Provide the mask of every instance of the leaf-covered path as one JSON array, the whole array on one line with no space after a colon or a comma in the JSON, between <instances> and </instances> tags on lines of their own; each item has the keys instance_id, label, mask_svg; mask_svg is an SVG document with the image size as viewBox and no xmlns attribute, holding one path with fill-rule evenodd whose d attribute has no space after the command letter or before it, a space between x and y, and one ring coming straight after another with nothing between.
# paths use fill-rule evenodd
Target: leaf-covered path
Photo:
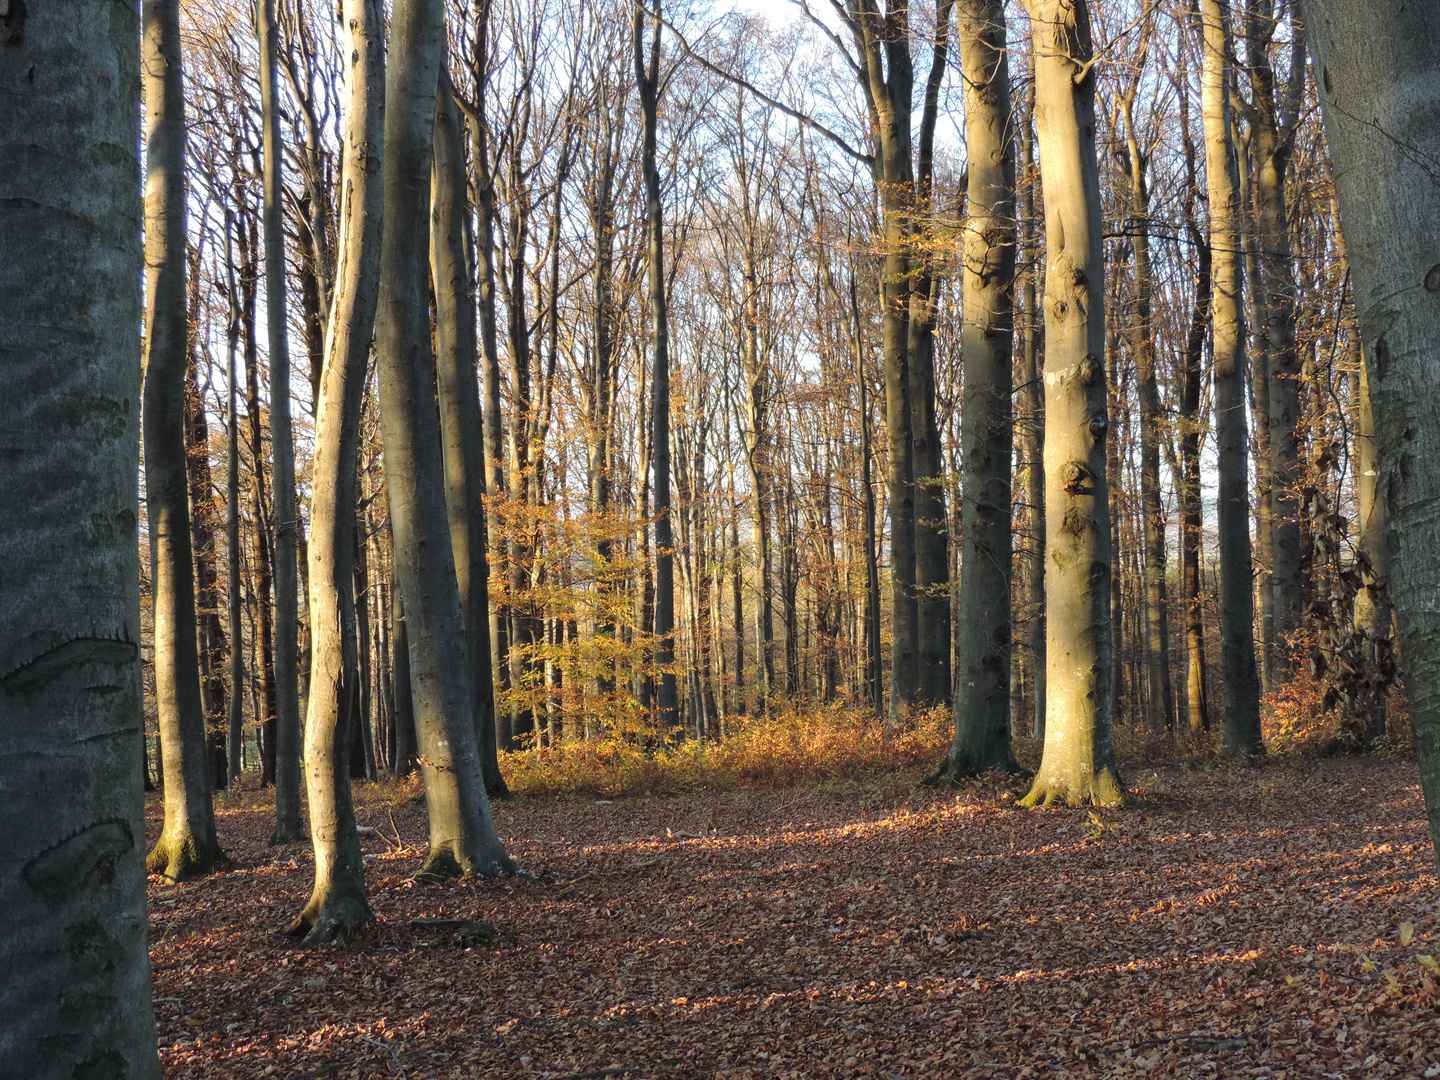
<instances>
[{"instance_id":1,"label":"leaf-covered path","mask_svg":"<svg viewBox=\"0 0 1440 1080\"><path fill-rule=\"evenodd\" d=\"M1142 803L1126 811L1020 811L1000 786L882 796L872 791L744 791L610 802L538 800L496 807L501 831L532 878L416 886L424 815L408 801L392 812L361 790L360 822L383 832L365 836L376 922L346 947L302 951L276 934L308 895L309 849L269 849L270 815L220 800L220 841L236 864L225 874L178 887L151 881L151 942L166 1077L410 1077L976 1077L1121 1076L1440 1077L1440 977L1426 965L1440 949L1440 895L1414 766L1329 762L1224 771L1163 770L1128 776ZM502 930L486 945L465 936L473 927L411 923L416 917L484 922Z\"/></svg>"}]
</instances>

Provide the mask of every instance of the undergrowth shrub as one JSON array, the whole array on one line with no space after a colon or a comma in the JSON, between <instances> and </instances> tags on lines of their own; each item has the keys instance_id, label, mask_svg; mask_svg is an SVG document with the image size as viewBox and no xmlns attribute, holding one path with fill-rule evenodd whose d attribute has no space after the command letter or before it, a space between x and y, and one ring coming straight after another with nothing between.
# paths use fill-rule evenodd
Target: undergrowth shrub
<instances>
[{"instance_id":1,"label":"undergrowth shrub","mask_svg":"<svg viewBox=\"0 0 1440 1080\"><path fill-rule=\"evenodd\" d=\"M953 728L948 709L938 708L908 716L889 731L868 710L847 704L801 707L779 703L767 713L728 719L724 738L716 742L688 740L650 744L627 734L595 742L573 741L501 755L501 766L510 790L521 796L568 795L607 797L729 789L738 786L795 786L841 780L863 780L887 773L929 770L948 749Z\"/></svg>"}]
</instances>

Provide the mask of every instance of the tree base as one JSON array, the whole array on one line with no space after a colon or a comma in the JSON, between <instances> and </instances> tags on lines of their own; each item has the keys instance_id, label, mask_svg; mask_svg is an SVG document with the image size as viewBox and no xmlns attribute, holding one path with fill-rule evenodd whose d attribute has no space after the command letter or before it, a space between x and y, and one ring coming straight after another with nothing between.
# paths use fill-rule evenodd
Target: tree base
<instances>
[{"instance_id":1,"label":"tree base","mask_svg":"<svg viewBox=\"0 0 1440 1080\"><path fill-rule=\"evenodd\" d=\"M298 940L302 947L313 947L329 944L348 945L356 930L374 920L374 915L364 897L332 893L317 902L314 898L284 931L287 937Z\"/></svg>"},{"instance_id":2,"label":"tree base","mask_svg":"<svg viewBox=\"0 0 1440 1080\"><path fill-rule=\"evenodd\" d=\"M467 853L456 842L438 847L432 847L423 865L413 876L414 880L424 883L438 883L449 878L462 877L493 877L519 873L519 866L502 850L498 854L488 853L477 856Z\"/></svg>"},{"instance_id":3,"label":"tree base","mask_svg":"<svg viewBox=\"0 0 1440 1080\"><path fill-rule=\"evenodd\" d=\"M218 866L228 861L218 846L205 845L192 835L171 839L162 835L146 857L146 871L150 874L158 874L171 883L196 879L213 873Z\"/></svg>"},{"instance_id":4,"label":"tree base","mask_svg":"<svg viewBox=\"0 0 1440 1080\"><path fill-rule=\"evenodd\" d=\"M977 778L991 772L1012 776L1020 775L1028 779L1032 774L1021 766L1007 749L1004 753L993 755L994 760L983 761L958 754L953 750L937 765L935 770L921 781L922 786L936 787L948 784L953 787L960 787L965 780Z\"/></svg>"},{"instance_id":5,"label":"tree base","mask_svg":"<svg viewBox=\"0 0 1440 1080\"><path fill-rule=\"evenodd\" d=\"M1023 808L1046 807L1061 805L1076 807L1087 805L1114 807L1132 805L1133 801L1120 779L1117 769L1113 766L1104 766L1092 773L1087 771L1074 781L1045 773L1042 765L1042 772L1038 775L1029 792L1017 804Z\"/></svg>"}]
</instances>

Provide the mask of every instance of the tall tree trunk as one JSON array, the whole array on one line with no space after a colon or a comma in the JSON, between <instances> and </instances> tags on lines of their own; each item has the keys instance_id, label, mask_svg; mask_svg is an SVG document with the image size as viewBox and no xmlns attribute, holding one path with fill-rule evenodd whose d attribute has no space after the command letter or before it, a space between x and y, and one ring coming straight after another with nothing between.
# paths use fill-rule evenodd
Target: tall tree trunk
<instances>
[{"instance_id":1,"label":"tall tree trunk","mask_svg":"<svg viewBox=\"0 0 1440 1080\"><path fill-rule=\"evenodd\" d=\"M1175 715L1170 672L1166 577L1167 561L1165 544L1166 516L1161 497L1160 470L1160 440L1165 421L1161 408L1157 379L1152 300L1153 285L1150 244L1149 148L1143 147L1133 114L1134 97L1146 62L1151 25L1147 8L1136 73L1121 101L1126 162L1131 191L1131 217L1128 231L1134 252L1135 316L1132 332L1140 406L1140 488L1143 529L1143 572L1145 587L1145 659L1148 696L1148 718L1151 731L1173 731Z\"/></svg>"},{"instance_id":2,"label":"tall tree trunk","mask_svg":"<svg viewBox=\"0 0 1440 1080\"><path fill-rule=\"evenodd\" d=\"M134 763L143 745L136 478L138 470L140 208L136 128L140 71L137 9L60 1L7 8L0 46L0 78L7 100L0 112L0 199L7 221L0 233L0 353L0 430L5 433L0 473L6 508L0 515L0 731L0 767L7 793L0 801L0 949L6 973L0 984L5 1073L19 1077L125 1076L128 1080L159 1080L146 936L143 805ZM152 39L154 13L146 7L148 77L163 80L156 45L178 62L178 38ZM180 338L171 345L183 365L183 284L179 285ZM178 134L179 115L166 106L164 127ZM166 171L179 161L179 145L163 157ZM184 232L170 238L183 260Z\"/></svg>"},{"instance_id":3,"label":"tall tree trunk","mask_svg":"<svg viewBox=\"0 0 1440 1080\"><path fill-rule=\"evenodd\" d=\"M478 750L487 794L500 798L509 794L499 769L494 684L491 662L483 428L477 377L476 314L470 287L463 136L448 74L442 71L436 101L430 258L436 308L436 361L447 510L466 637L467 668L472 688Z\"/></svg>"},{"instance_id":4,"label":"tall tree trunk","mask_svg":"<svg viewBox=\"0 0 1440 1080\"><path fill-rule=\"evenodd\" d=\"M393 14L385 108L385 196L377 348L382 427L398 583L404 596L416 724L430 820L430 850L420 872L425 875L491 875L515 869L493 825L479 761L461 607L444 499L442 450L434 409L436 391L427 302L428 217L435 97L445 54L444 8L437 0L400 0Z\"/></svg>"},{"instance_id":5,"label":"tall tree trunk","mask_svg":"<svg viewBox=\"0 0 1440 1080\"><path fill-rule=\"evenodd\" d=\"M917 666L916 703L926 707L948 702L950 698L951 602L949 579L949 532L945 501L945 459L937 427L934 344L938 302L942 281L923 241L914 259L910 288L907 340L910 387L911 458L915 482L915 579L917 614ZM927 78L917 150L915 213L921 240L935 215L933 184L933 142L941 86L947 66L952 0L937 0L930 72ZM1013 221L1013 154L1011 158L1011 216ZM997 127L996 142L1008 141ZM1010 255L1013 275L1013 232ZM1004 617L1008 629L1008 608Z\"/></svg>"},{"instance_id":6,"label":"tall tree trunk","mask_svg":"<svg viewBox=\"0 0 1440 1080\"><path fill-rule=\"evenodd\" d=\"M147 511L152 536L156 695L164 779L165 810L163 831L146 859L147 870L175 881L206 875L223 859L215 832L200 680L184 428L187 322L186 295L185 132L178 0L151 0L144 5L143 64L147 124L145 218L146 314L144 411Z\"/></svg>"},{"instance_id":7,"label":"tall tree trunk","mask_svg":"<svg viewBox=\"0 0 1440 1080\"><path fill-rule=\"evenodd\" d=\"M1024 804L1118 804L1126 798L1116 765L1112 734L1111 639L1110 628L1111 535L1106 470L1107 403L1102 229L1098 169L1095 148L1095 78L1090 24L1086 0L1028 0L1035 43L1036 116L1046 218L1047 245L1044 461L1046 484L1047 723L1042 763Z\"/></svg>"},{"instance_id":8,"label":"tall tree trunk","mask_svg":"<svg viewBox=\"0 0 1440 1080\"><path fill-rule=\"evenodd\" d=\"M862 323L860 318L856 283L852 273L849 286L851 314L854 330L856 377L858 387L861 469L863 508L862 526L864 530L863 548L866 572L864 616L865 657L864 680L867 699L877 716L883 715L884 699L882 660L881 599L875 534L877 513L872 472L872 456L870 423Z\"/></svg>"},{"instance_id":9,"label":"tall tree trunk","mask_svg":"<svg viewBox=\"0 0 1440 1080\"><path fill-rule=\"evenodd\" d=\"M241 547L239 521L240 484L239 479L239 459L240 441L238 407L238 376L236 360L241 332L242 309L234 271L232 241L233 223L227 214L225 239L228 313L227 334L227 466L226 493L227 601L230 646L229 670L227 774L232 784L240 779L244 757L243 701L245 680L241 614Z\"/></svg>"},{"instance_id":10,"label":"tall tree trunk","mask_svg":"<svg viewBox=\"0 0 1440 1080\"><path fill-rule=\"evenodd\" d=\"M1252 366L1252 383L1266 385L1268 464L1268 484L1260 493L1270 495L1270 586L1272 604L1268 661L1277 679L1286 676L1289 638L1299 629L1304 605L1302 566L1301 507L1299 475L1300 359L1296 347L1296 289L1285 194L1286 174L1293 146L1293 123L1300 106L1304 72L1304 55L1298 35L1291 54L1291 78L1282 100L1277 100L1275 77L1268 53L1277 24L1273 0L1247 0L1244 21L1247 61L1254 104L1249 113L1254 164L1253 196L1256 213L1256 306L1263 351Z\"/></svg>"},{"instance_id":11,"label":"tall tree trunk","mask_svg":"<svg viewBox=\"0 0 1440 1080\"><path fill-rule=\"evenodd\" d=\"M275 14L275 0L260 0L256 7L260 60L264 177L263 222L268 343L270 368L270 415L272 470L275 610L274 643L276 726L275 757L276 821L272 844L294 843L304 838L300 807L300 737L298 651L297 518L291 414L283 210L282 155L277 79L278 30Z\"/></svg>"},{"instance_id":12,"label":"tall tree trunk","mask_svg":"<svg viewBox=\"0 0 1440 1080\"><path fill-rule=\"evenodd\" d=\"M286 932L310 945L347 940L356 928L373 919L365 894L364 871L351 794L350 744L361 691L354 590L356 485L359 428L379 286L379 264L383 199L383 14L379 0L346 0L342 21L349 27L349 99L345 117L336 284L327 331L316 424L308 563L313 648L305 738L305 773L316 868L311 897Z\"/></svg>"},{"instance_id":13,"label":"tall tree trunk","mask_svg":"<svg viewBox=\"0 0 1440 1080\"><path fill-rule=\"evenodd\" d=\"M638 0L631 20L636 80L644 116L642 164L647 220L649 289L653 339L652 412L652 451L656 556L655 575L655 666L660 672L657 703L661 727L667 732L679 724L677 680L674 668L674 547L670 491L670 369L664 262L664 227L659 172L656 160L656 141L661 25L658 0L651 18L648 64L644 44L644 8Z\"/></svg>"},{"instance_id":14,"label":"tall tree trunk","mask_svg":"<svg viewBox=\"0 0 1440 1080\"><path fill-rule=\"evenodd\" d=\"M1033 119L1034 104L1033 87L1029 90L1019 133L1024 178L1019 219L1022 247L1032 268L1025 274L1021 294L1023 326L1021 392L1025 416L1022 432L1024 483L1029 539L1025 555L1026 568L1024 605L1027 615L1027 667L1031 674L1031 735L1043 744L1046 727L1046 618L1044 597L1045 575L1045 486L1043 470L1044 413L1039 348L1042 325L1037 302L1037 287L1041 249L1036 224ZM1033 43L1030 52L1033 70Z\"/></svg>"},{"instance_id":15,"label":"tall tree trunk","mask_svg":"<svg viewBox=\"0 0 1440 1080\"><path fill-rule=\"evenodd\" d=\"M1002 0L958 0L958 31L964 71L966 134L969 162L964 249L962 351L965 358L962 415L963 469L958 674L953 745L939 772L957 779L995 769L1014 771L1009 694L1011 627L1011 466L1013 435L1013 293L1015 258L1015 178L1005 20Z\"/></svg>"},{"instance_id":16,"label":"tall tree trunk","mask_svg":"<svg viewBox=\"0 0 1440 1080\"><path fill-rule=\"evenodd\" d=\"M1440 591L1436 538L1440 533L1440 425L1434 421L1434 403L1440 399L1440 365L1435 354L1440 337L1440 272L1435 258L1434 223L1440 219L1440 192L1432 167L1440 151L1440 8L1395 0L1302 0L1331 153L1373 406L1381 488L1389 526L1393 588L1416 750L1433 839L1440 851L1440 615L1432 600Z\"/></svg>"},{"instance_id":17,"label":"tall tree trunk","mask_svg":"<svg viewBox=\"0 0 1440 1080\"><path fill-rule=\"evenodd\" d=\"M1231 754L1263 752L1259 719L1259 689L1254 646L1253 584L1249 522L1244 340L1239 254L1239 210L1229 90L1229 4L1224 0L1199 0L1204 39L1202 80L1207 180L1211 223L1212 323L1215 363L1216 442L1219 461L1218 517L1223 687L1225 704L1224 751ZM1277 574L1277 612L1280 593Z\"/></svg>"}]
</instances>

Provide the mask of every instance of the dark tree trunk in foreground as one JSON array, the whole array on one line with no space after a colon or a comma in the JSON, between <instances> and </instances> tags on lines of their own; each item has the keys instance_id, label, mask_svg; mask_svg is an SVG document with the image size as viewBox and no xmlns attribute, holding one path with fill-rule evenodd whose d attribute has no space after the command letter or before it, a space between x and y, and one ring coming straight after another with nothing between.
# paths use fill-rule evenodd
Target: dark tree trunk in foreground
<instances>
[{"instance_id":1,"label":"dark tree trunk in foreground","mask_svg":"<svg viewBox=\"0 0 1440 1080\"><path fill-rule=\"evenodd\" d=\"M359 427L378 290L382 202L383 72L383 18L379 0L346 0L344 19L350 30L349 94L339 205L341 209L336 286L326 340L316 424L308 563L313 648L305 738L305 773L316 871L311 897L287 932L309 944L348 940L355 929L374 918L366 900L362 857L351 795L350 745L361 733L352 730L361 691L354 589L356 478Z\"/></svg>"},{"instance_id":2,"label":"dark tree trunk in foreground","mask_svg":"<svg viewBox=\"0 0 1440 1080\"><path fill-rule=\"evenodd\" d=\"M0 568L0 772L7 795L0 800L1 1012L4 1074L34 1080L103 1076L159 1080L147 953L142 804L135 764L143 745L137 517L141 210L136 122L140 81L137 9L57 0L7 8L0 51L0 146L6 147L0 175L0 313L0 426L6 451L0 454Z\"/></svg>"},{"instance_id":3,"label":"dark tree trunk in foreground","mask_svg":"<svg viewBox=\"0 0 1440 1080\"><path fill-rule=\"evenodd\" d=\"M959 0L958 31L964 71L966 134L969 158L961 346L965 360L962 423L964 481L957 660L959 684L955 700L955 730L952 748L940 771L957 779L995 769L1014 771L1009 706L1012 535L1011 516L1013 293L1015 258L1015 180L1005 22L1002 0Z\"/></svg>"},{"instance_id":4,"label":"dark tree trunk in foreground","mask_svg":"<svg viewBox=\"0 0 1440 1080\"><path fill-rule=\"evenodd\" d=\"M444 8L437 0L400 0L393 13L385 105L384 228L377 335L377 369L397 581L405 601L413 702L430 822L430 850L420 873L427 876L498 874L515 869L495 830L479 762L461 606L443 490L443 459L435 406L436 389L428 310L429 200L436 91L445 55Z\"/></svg>"},{"instance_id":5,"label":"dark tree trunk in foreground","mask_svg":"<svg viewBox=\"0 0 1440 1080\"><path fill-rule=\"evenodd\" d=\"M1047 665L1046 733L1041 766L1023 804L1118 804L1126 798L1116 764L1112 735L1111 534L1106 467L1108 421L1101 210L1095 139L1095 71L1082 68L1094 55L1087 7L1083 0L1028 0L1035 43L1036 117L1046 218L1047 256L1045 292L1045 413Z\"/></svg>"},{"instance_id":6,"label":"dark tree trunk in foreground","mask_svg":"<svg viewBox=\"0 0 1440 1080\"><path fill-rule=\"evenodd\" d=\"M147 125L146 242L146 316L144 412L147 510L152 535L156 692L165 796L165 819L161 835L147 858L147 869L174 881L207 875L222 858L215 831L200 679L184 425L187 320L185 238L185 132L178 0L157 0L145 3L142 57Z\"/></svg>"},{"instance_id":7,"label":"dark tree trunk in foreground","mask_svg":"<svg viewBox=\"0 0 1440 1080\"><path fill-rule=\"evenodd\" d=\"M277 82L277 30L274 0L259 0L256 9L259 46L263 136L264 186L263 223L268 342L270 370L270 415L272 470L275 610L274 637L276 826L271 842L277 844L297 842L304 838L300 807L300 738L298 648L297 516L290 400L290 363L288 346L283 215L282 149Z\"/></svg>"},{"instance_id":8,"label":"dark tree trunk in foreground","mask_svg":"<svg viewBox=\"0 0 1440 1080\"><path fill-rule=\"evenodd\" d=\"M1440 302L1440 269L1434 248L1435 223L1440 220L1440 190L1432 163L1440 158L1440 7L1397 0L1301 0L1325 120L1370 384L1382 491L1390 526L1392 585L1416 749L1433 839L1440 850L1440 614L1432 600L1440 591L1440 427L1433 408L1440 397Z\"/></svg>"}]
</instances>

